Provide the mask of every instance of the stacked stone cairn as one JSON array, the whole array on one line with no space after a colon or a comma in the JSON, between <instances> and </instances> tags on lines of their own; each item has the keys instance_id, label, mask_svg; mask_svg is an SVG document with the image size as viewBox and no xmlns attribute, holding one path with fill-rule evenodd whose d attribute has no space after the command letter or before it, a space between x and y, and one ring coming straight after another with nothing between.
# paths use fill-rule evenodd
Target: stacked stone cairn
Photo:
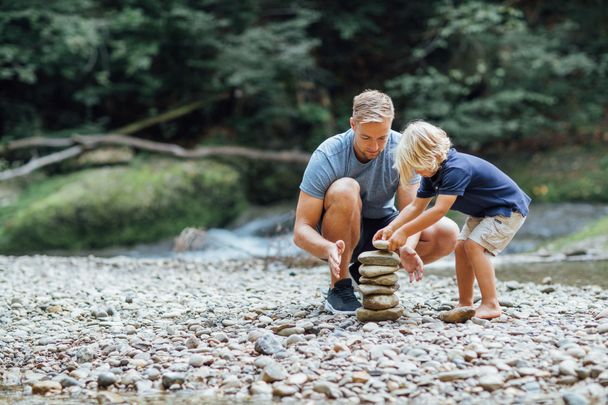
<instances>
[{"instance_id":1,"label":"stacked stone cairn","mask_svg":"<svg viewBox=\"0 0 608 405\"><path fill-rule=\"evenodd\" d=\"M396 320L403 315L404 311L403 307L399 305L399 299L395 293L399 288L397 272L399 268L400 261L399 257L396 253L387 251L388 244L387 241L379 240L373 242L374 247L379 250L363 252L359 255L358 259L362 264L359 269L361 276L359 283L359 290L363 296L362 305L356 312L357 319L362 322L372 322L391 320Z\"/></svg>"}]
</instances>

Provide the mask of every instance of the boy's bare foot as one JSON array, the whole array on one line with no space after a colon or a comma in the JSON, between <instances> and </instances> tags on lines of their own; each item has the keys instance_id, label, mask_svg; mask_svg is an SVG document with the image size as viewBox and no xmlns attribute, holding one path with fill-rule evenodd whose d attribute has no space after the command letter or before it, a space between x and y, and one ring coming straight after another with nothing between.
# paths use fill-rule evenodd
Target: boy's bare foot
<instances>
[{"instance_id":1,"label":"boy's bare foot","mask_svg":"<svg viewBox=\"0 0 608 405\"><path fill-rule=\"evenodd\" d=\"M475 316L482 319L491 319L499 317L503 314L500 307L497 303L496 305L485 304L481 303L475 310Z\"/></svg>"},{"instance_id":2,"label":"boy's bare foot","mask_svg":"<svg viewBox=\"0 0 608 405\"><path fill-rule=\"evenodd\" d=\"M470 319L476 315L476 310L472 307L468 306L466 307L457 307L449 311L444 311L439 315L439 319L445 322L450 323L463 323Z\"/></svg>"}]
</instances>

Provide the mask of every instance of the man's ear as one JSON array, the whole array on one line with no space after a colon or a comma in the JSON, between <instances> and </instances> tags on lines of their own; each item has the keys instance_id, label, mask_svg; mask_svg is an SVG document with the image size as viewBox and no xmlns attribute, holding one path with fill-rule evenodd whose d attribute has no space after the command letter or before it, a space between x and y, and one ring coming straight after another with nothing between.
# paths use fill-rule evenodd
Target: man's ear
<instances>
[{"instance_id":1,"label":"man's ear","mask_svg":"<svg viewBox=\"0 0 608 405\"><path fill-rule=\"evenodd\" d=\"M353 117L350 117L350 125L354 132L356 125L355 121Z\"/></svg>"}]
</instances>

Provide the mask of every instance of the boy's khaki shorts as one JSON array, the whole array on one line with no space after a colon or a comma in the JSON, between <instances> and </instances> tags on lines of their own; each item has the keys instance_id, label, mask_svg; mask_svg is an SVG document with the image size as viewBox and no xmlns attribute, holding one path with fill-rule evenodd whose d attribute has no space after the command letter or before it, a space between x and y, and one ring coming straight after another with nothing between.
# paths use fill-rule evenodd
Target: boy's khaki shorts
<instances>
[{"instance_id":1,"label":"boy's khaki shorts","mask_svg":"<svg viewBox=\"0 0 608 405\"><path fill-rule=\"evenodd\" d=\"M513 212L510 217L500 215L491 217L467 217L466 221L457 239L462 240L471 239L483 247L494 256L497 256L509 243L523 224L525 220L524 216L517 212Z\"/></svg>"}]
</instances>

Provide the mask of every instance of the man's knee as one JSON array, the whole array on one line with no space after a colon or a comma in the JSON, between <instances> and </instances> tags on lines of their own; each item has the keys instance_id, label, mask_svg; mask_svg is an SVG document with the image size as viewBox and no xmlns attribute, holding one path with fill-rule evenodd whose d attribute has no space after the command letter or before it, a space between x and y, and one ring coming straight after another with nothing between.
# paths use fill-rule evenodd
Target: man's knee
<instances>
[{"instance_id":1,"label":"man's knee","mask_svg":"<svg viewBox=\"0 0 608 405\"><path fill-rule=\"evenodd\" d=\"M325 196L324 205L326 210L337 207L344 209L354 209L360 212L362 207L362 202L360 196L360 186L358 182L352 178L345 177L334 181L327 191Z\"/></svg>"},{"instance_id":2,"label":"man's knee","mask_svg":"<svg viewBox=\"0 0 608 405\"><path fill-rule=\"evenodd\" d=\"M455 222L448 218L443 218L440 222L436 224L434 235L436 249L438 254L445 256L453 252L455 249L459 241L457 239L459 230Z\"/></svg>"}]
</instances>

